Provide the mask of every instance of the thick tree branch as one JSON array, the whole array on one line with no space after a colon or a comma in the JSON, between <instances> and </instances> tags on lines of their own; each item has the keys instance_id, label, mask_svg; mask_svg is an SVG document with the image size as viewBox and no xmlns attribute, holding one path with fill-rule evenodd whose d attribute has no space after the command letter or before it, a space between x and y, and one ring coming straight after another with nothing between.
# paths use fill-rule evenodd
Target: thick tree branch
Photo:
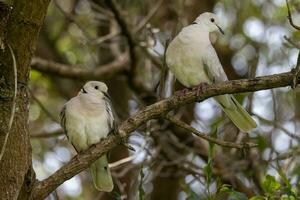
<instances>
[{"instance_id":1,"label":"thick tree branch","mask_svg":"<svg viewBox=\"0 0 300 200\"><path fill-rule=\"evenodd\" d=\"M190 91L184 96L176 95L170 98L158 102L142 109L133 116L124 121L118 128L118 135L111 135L111 136L76 156L67 164L61 168L48 178L40 182L37 182L32 194L33 199L44 199L62 183L85 169L95 160L106 152L114 147L119 143L120 139L124 140L128 138L131 132L132 132L146 122L152 119L161 117L171 110L196 101L202 101L206 99L217 95L256 91L274 88L289 86L293 84L293 79L294 75L291 71L286 73L284 73L250 79L229 81L219 84L209 85L204 88L202 94L201 92L197 98L197 91Z\"/></svg>"},{"instance_id":2,"label":"thick tree branch","mask_svg":"<svg viewBox=\"0 0 300 200\"><path fill-rule=\"evenodd\" d=\"M0 156L0 161L1 161L5 151L6 146L11 129L13 122L15 114L16 103L17 93L17 80L18 82L17 73L17 65L16 60L13 49L12 48L10 45L11 44L7 44L8 47L12 57L13 62L13 66L14 84L14 91L12 101L11 111L9 120L8 124L7 131L5 134L3 142L3 145L1 145Z\"/></svg>"},{"instance_id":3,"label":"thick tree branch","mask_svg":"<svg viewBox=\"0 0 300 200\"><path fill-rule=\"evenodd\" d=\"M23 0L13 0L8 8L3 10L4 3L0 3L0 88L0 124L0 148L4 147L6 142L6 147L2 158L0 162L0 199L27 199L31 194L31 190L35 180L35 175L32 166L32 161L29 132L28 129L28 117L29 107L28 94L26 88L29 79L30 67L30 62L34 52L36 43L41 26L42 27L50 0L31 0L30 2ZM9 13L8 17L6 14L7 10ZM9 132L9 136L4 133Z\"/></svg>"},{"instance_id":4,"label":"thick tree branch","mask_svg":"<svg viewBox=\"0 0 300 200\"><path fill-rule=\"evenodd\" d=\"M55 62L41 58L34 58L31 63L31 68L44 73L51 74L66 78L80 79L84 80L91 79L108 79L115 74L125 71L129 63L129 61L126 55L122 54L118 59L108 64L103 65L93 69L88 69L83 67L77 66L71 66Z\"/></svg>"}]
</instances>

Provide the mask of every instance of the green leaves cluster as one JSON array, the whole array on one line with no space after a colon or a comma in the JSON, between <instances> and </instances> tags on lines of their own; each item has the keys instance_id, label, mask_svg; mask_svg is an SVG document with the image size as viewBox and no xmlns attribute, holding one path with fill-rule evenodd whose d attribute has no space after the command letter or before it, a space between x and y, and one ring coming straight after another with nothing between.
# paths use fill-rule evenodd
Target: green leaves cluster
<instances>
[{"instance_id":1,"label":"green leaves cluster","mask_svg":"<svg viewBox=\"0 0 300 200\"><path fill-rule=\"evenodd\" d=\"M251 200L295 200L300 198L297 194L296 190L292 187L290 183L286 177L283 173L279 173L283 182L283 183L278 182L275 178L274 176L268 175L266 177L262 184L262 187L265 193L265 195L263 196L255 196L250 199Z\"/></svg>"}]
</instances>

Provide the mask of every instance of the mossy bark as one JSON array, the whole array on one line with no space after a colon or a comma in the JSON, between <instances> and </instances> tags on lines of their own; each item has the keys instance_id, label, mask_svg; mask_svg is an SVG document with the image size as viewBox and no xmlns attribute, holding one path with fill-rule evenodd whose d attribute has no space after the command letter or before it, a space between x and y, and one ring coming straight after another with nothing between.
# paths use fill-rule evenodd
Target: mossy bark
<instances>
[{"instance_id":1,"label":"mossy bark","mask_svg":"<svg viewBox=\"0 0 300 200\"><path fill-rule=\"evenodd\" d=\"M1 4L1 8L0 29L0 35L2 46L0 53L0 148L4 146L5 137L8 132L9 119L11 115L11 110L13 102L14 86L14 81L16 77L14 75L12 54L9 50L8 45L12 48L17 64L17 75L18 85L15 112L13 123L9 134L4 154L0 164L0 199L28 199L33 183L34 185L35 177L32 168L30 139L28 129L29 98L27 92L27 86L29 78L30 68L30 63L35 49L36 41L47 11L49 0L15 0L10 7Z\"/></svg>"}]
</instances>

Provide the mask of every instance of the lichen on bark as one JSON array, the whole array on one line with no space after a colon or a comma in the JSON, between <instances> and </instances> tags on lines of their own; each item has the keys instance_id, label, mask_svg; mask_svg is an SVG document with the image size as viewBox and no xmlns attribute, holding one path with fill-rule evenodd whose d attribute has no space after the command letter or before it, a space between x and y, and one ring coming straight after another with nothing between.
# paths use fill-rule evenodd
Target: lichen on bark
<instances>
[{"instance_id":1,"label":"lichen on bark","mask_svg":"<svg viewBox=\"0 0 300 200\"><path fill-rule=\"evenodd\" d=\"M29 199L29 194L35 179L32 169L31 150L28 128L28 124L29 100L27 92L27 86L30 70L30 62L34 52L35 46L39 31L43 23L47 10L49 0L34 0L30 1L22 0L15 0L10 6L0 3L0 42L1 40L0 60L0 147L4 146L5 136L9 133L4 155L0 163L0 199ZM13 67L13 60L8 45L11 47L16 59L18 75L18 94L17 92L15 115L11 129L8 133L8 125L11 112L12 103L12 97L14 93L14 81L15 79Z\"/></svg>"}]
</instances>

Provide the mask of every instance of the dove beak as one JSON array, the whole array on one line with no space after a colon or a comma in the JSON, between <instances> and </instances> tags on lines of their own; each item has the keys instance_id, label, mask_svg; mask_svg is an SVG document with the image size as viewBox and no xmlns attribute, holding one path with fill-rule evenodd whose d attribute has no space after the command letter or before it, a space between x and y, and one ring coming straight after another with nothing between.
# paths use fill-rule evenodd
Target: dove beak
<instances>
[{"instance_id":1,"label":"dove beak","mask_svg":"<svg viewBox=\"0 0 300 200\"><path fill-rule=\"evenodd\" d=\"M225 33L220 26L216 25L221 33L224 35L225 35Z\"/></svg>"}]
</instances>

